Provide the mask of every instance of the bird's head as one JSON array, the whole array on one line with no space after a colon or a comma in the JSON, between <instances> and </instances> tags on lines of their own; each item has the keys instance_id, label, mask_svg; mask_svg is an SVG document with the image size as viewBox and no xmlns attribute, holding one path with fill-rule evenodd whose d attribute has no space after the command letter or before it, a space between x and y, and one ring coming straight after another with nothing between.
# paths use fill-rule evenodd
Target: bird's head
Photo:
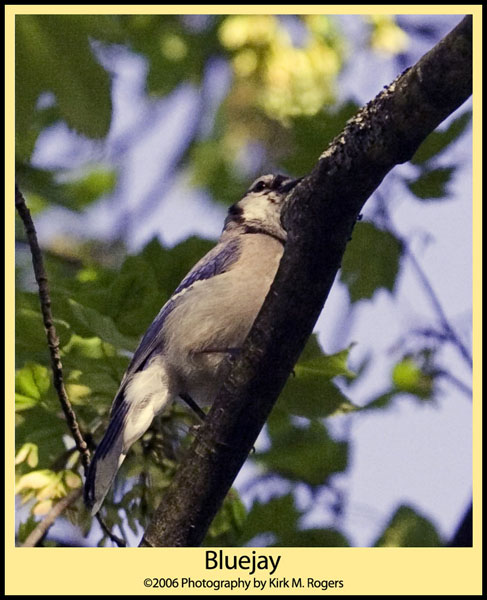
<instances>
[{"instance_id":1,"label":"bird's head","mask_svg":"<svg viewBox=\"0 0 487 600\"><path fill-rule=\"evenodd\" d=\"M250 233L265 233L286 242L286 234L281 221L281 213L285 198L302 178L295 179L279 174L268 174L259 177L252 183L243 198L229 208L228 216L225 221L224 231L238 230Z\"/></svg>"}]
</instances>

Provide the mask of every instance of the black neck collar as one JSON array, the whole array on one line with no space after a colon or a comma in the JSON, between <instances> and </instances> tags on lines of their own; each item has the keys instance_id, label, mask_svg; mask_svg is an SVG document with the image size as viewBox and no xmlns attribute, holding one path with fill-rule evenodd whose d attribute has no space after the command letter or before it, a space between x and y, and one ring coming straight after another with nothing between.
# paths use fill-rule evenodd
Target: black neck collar
<instances>
[{"instance_id":1,"label":"black neck collar","mask_svg":"<svg viewBox=\"0 0 487 600\"><path fill-rule=\"evenodd\" d=\"M272 233L257 226L251 225L244 225L243 229L245 234L261 234L266 235L273 238L279 242L284 246L285 242L282 238Z\"/></svg>"}]
</instances>

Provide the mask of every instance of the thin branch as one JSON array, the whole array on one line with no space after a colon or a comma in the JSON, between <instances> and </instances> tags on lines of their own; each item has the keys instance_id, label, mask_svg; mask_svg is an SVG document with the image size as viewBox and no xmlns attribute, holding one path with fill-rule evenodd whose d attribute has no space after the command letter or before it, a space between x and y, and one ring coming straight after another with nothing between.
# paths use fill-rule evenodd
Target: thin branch
<instances>
[{"instance_id":1,"label":"thin branch","mask_svg":"<svg viewBox=\"0 0 487 600\"><path fill-rule=\"evenodd\" d=\"M470 386L449 372L444 370L439 370L435 372L436 376L442 377L458 388L460 391L470 399L472 399L473 390Z\"/></svg>"},{"instance_id":2,"label":"thin branch","mask_svg":"<svg viewBox=\"0 0 487 600\"><path fill-rule=\"evenodd\" d=\"M413 267L422 283L439 317L440 322L444 330L465 360L472 369L473 363L472 356L458 335L450 324L447 317L435 292L423 269L422 268L411 249L407 247L407 254Z\"/></svg>"},{"instance_id":3,"label":"thin branch","mask_svg":"<svg viewBox=\"0 0 487 600\"><path fill-rule=\"evenodd\" d=\"M451 335L441 331L439 331L431 327L423 327L425 328L414 329L411 333L417 336L420 336L425 338L434 340L438 342L452 342Z\"/></svg>"},{"instance_id":4,"label":"thin branch","mask_svg":"<svg viewBox=\"0 0 487 600\"><path fill-rule=\"evenodd\" d=\"M24 198L16 184L15 189L15 206L23 222L31 251L34 272L39 291L40 305L50 353L54 385L68 425L81 456L83 467L87 469L90 459L90 452L81 432L75 413L71 405L65 389L59 347L59 340L53 320L51 309L51 298L41 250L38 243L36 231L28 208Z\"/></svg>"},{"instance_id":5,"label":"thin branch","mask_svg":"<svg viewBox=\"0 0 487 600\"><path fill-rule=\"evenodd\" d=\"M339 268L350 232L366 200L395 165L410 159L421 143L431 131L471 95L472 33L472 17L467 17L414 66L403 74L356 115L322 155L310 175L294 188L284 208L283 223L288 233L288 240L277 274L261 310L201 428L178 469L142 539L141 546L197 546L202 542L209 526L248 455L312 330L325 302Z\"/></svg>"},{"instance_id":6,"label":"thin branch","mask_svg":"<svg viewBox=\"0 0 487 600\"><path fill-rule=\"evenodd\" d=\"M41 520L35 528L29 535L22 546L25 547L35 547L43 538L49 529L66 508L76 501L81 495L83 489L80 488L73 490L66 496L62 498L56 503L43 520Z\"/></svg>"},{"instance_id":7,"label":"thin branch","mask_svg":"<svg viewBox=\"0 0 487 600\"><path fill-rule=\"evenodd\" d=\"M23 223L31 251L34 273L38 285L40 304L50 354L54 385L68 425L80 455L85 474L90 461L90 453L78 423L76 415L71 405L65 388L59 346L59 340L53 320L51 309L51 301L47 277L44 267L43 257L40 249L34 224L22 193L16 184L15 189L15 206ZM117 544L125 546L125 542L112 534L99 515L97 519L104 532ZM60 511L64 510L61 504ZM56 503L56 508L61 502Z\"/></svg>"},{"instance_id":8,"label":"thin branch","mask_svg":"<svg viewBox=\"0 0 487 600\"><path fill-rule=\"evenodd\" d=\"M385 199L382 194L378 193L375 195L381 204L380 210L387 221L387 226L390 231L398 240L402 245L408 258L428 297L437 315L443 330L444 339L449 341L455 346L471 369L473 365L472 356L449 321L438 297L432 285L423 269L412 250L408 242L398 231L395 227L389 213Z\"/></svg>"},{"instance_id":9,"label":"thin branch","mask_svg":"<svg viewBox=\"0 0 487 600\"><path fill-rule=\"evenodd\" d=\"M126 542L122 539L117 536L113 533L111 531L105 523L102 518L100 514L101 513L97 513L96 518L104 533L114 542L120 547L124 547L126 546Z\"/></svg>"}]
</instances>

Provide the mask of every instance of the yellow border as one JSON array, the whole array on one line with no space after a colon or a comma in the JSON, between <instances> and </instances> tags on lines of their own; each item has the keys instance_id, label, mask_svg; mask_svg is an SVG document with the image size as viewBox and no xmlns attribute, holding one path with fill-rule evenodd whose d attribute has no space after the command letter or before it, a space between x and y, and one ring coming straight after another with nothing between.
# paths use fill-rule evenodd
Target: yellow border
<instances>
[{"instance_id":1,"label":"yellow border","mask_svg":"<svg viewBox=\"0 0 487 600\"><path fill-rule=\"evenodd\" d=\"M190 578L203 581L249 579L245 572L208 571L204 566L205 549L104 549L14 548L13 426L14 366L13 350L14 276L14 202L14 99L14 18L16 14L79 13L105 14L112 13L283 14L287 13L368 14L474 14L474 78L473 177L474 217L473 221L474 323L473 329L474 373L473 465L474 471L474 548L411 549L397 548L341 548L319 549L305 548L255 549L259 555L283 556L275 576L279 578L310 577L319 582L323 580L343 580L344 588L305 590L301 591L284 587L266 588L264 594L294 595L327 593L355 595L378 594L404 595L409 594L453 595L481 593L481 416L482 394L481 365L481 327L482 323L481 268L482 214L481 119L482 6L478 5L439 6L433 5L348 6L332 5L269 6L259 5L226 6L208 5L153 6L71 5L6 5L5 10L6 77L6 206L5 210L6 278L6 341L5 345L6 387L6 588L6 594L133 595L150 594L169 595L230 594L228 589L182 587L182 579L178 579L179 587L153 588L144 587L144 579ZM225 549L232 556L248 555L251 549ZM260 590L251 585L247 593L241 586L234 593L259 594Z\"/></svg>"},{"instance_id":2,"label":"yellow border","mask_svg":"<svg viewBox=\"0 0 487 600\"><path fill-rule=\"evenodd\" d=\"M432 5L267 5L245 4L228 6L222 5L129 5L125 6L105 5L16 5L6 6L6 11L13 11L17 14L332 14L460 14L480 14L481 5L467 5L445 6L446 10L438 10L443 7Z\"/></svg>"}]
</instances>

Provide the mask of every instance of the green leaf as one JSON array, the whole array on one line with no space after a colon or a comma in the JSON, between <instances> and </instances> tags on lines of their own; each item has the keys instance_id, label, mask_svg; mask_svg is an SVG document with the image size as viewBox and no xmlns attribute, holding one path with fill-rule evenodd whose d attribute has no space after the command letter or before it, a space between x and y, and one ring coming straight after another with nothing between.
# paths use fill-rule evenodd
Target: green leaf
<instances>
[{"instance_id":1,"label":"green leaf","mask_svg":"<svg viewBox=\"0 0 487 600\"><path fill-rule=\"evenodd\" d=\"M119 18L131 47L137 52L142 54L148 59L149 67L147 78L148 93L161 96L167 94L184 81L200 82L204 72L204 67L209 57L219 52L219 45L215 34L215 30L221 17L217 16L212 17L207 27L197 31L193 31L185 27L183 20L179 15L127 15Z\"/></svg>"},{"instance_id":2,"label":"green leaf","mask_svg":"<svg viewBox=\"0 0 487 600\"><path fill-rule=\"evenodd\" d=\"M392 374L392 380L395 387L399 392L405 392L413 394L425 399L430 398L432 394L434 380L432 375L424 372L416 361L411 357L406 357L394 366Z\"/></svg>"},{"instance_id":3,"label":"green leaf","mask_svg":"<svg viewBox=\"0 0 487 600\"><path fill-rule=\"evenodd\" d=\"M299 362L321 357L324 353L319 342L317 334L312 333L307 342L299 358Z\"/></svg>"},{"instance_id":4,"label":"green leaf","mask_svg":"<svg viewBox=\"0 0 487 600\"><path fill-rule=\"evenodd\" d=\"M285 538L281 539L279 544L273 544L273 546L302 547L350 547L350 544L347 539L342 533L335 529L316 529L314 528L295 531L292 536L286 536Z\"/></svg>"},{"instance_id":5,"label":"green leaf","mask_svg":"<svg viewBox=\"0 0 487 600\"><path fill-rule=\"evenodd\" d=\"M447 189L447 185L451 179L456 167L444 167L431 170L423 170L422 174L415 180L411 180L407 182L408 187L413 194L418 198L422 200L439 199L448 197Z\"/></svg>"},{"instance_id":6,"label":"green leaf","mask_svg":"<svg viewBox=\"0 0 487 600\"><path fill-rule=\"evenodd\" d=\"M16 337L15 341L16 349L16 361L18 365L22 365L28 362L37 362L43 364L49 364L50 358L46 335L42 317L39 308L39 302L37 294L33 294L21 292L17 292L16 297L16 306L15 323ZM67 343L72 333L68 323L64 320L55 318L54 323L59 340L61 345Z\"/></svg>"},{"instance_id":7,"label":"green leaf","mask_svg":"<svg viewBox=\"0 0 487 600\"><path fill-rule=\"evenodd\" d=\"M347 348L332 355L328 355L322 354L322 356L313 358L307 360L299 361L296 366L296 375L305 374L309 375L312 374L319 375L330 379L337 376L345 376L350 378L354 378L354 373L348 369L347 362L350 350L352 346Z\"/></svg>"},{"instance_id":8,"label":"green leaf","mask_svg":"<svg viewBox=\"0 0 487 600\"><path fill-rule=\"evenodd\" d=\"M309 373L288 379L288 381L279 399L278 404L281 408L290 414L303 417L310 419L328 417L335 414L342 414L357 409L345 395L341 392L337 386L326 378Z\"/></svg>"},{"instance_id":9,"label":"green leaf","mask_svg":"<svg viewBox=\"0 0 487 600\"><path fill-rule=\"evenodd\" d=\"M288 380L279 398L279 407L291 414L311 419L330 416L330 414L348 412L356 408L331 380L334 376L343 375L353 378L354 374L346 366L349 350L349 348L332 355L322 354L306 360L300 360L294 368L294 373ZM304 356L310 356L310 349L305 349Z\"/></svg>"},{"instance_id":10,"label":"green leaf","mask_svg":"<svg viewBox=\"0 0 487 600\"><path fill-rule=\"evenodd\" d=\"M46 469L31 471L20 478L16 487L16 493L19 493L25 489L34 489L38 490L47 487L57 480L57 476L52 470Z\"/></svg>"},{"instance_id":11,"label":"green leaf","mask_svg":"<svg viewBox=\"0 0 487 600\"><path fill-rule=\"evenodd\" d=\"M198 141L193 144L189 152L189 160L191 172L191 182L194 186L206 188L214 200L227 205L233 204L238 198L242 197L249 182L243 179L236 167L234 157L225 147L221 140L212 138Z\"/></svg>"},{"instance_id":12,"label":"green leaf","mask_svg":"<svg viewBox=\"0 0 487 600\"><path fill-rule=\"evenodd\" d=\"M254 501L250 510L244 523L240 545L250 541L254 537L263 533L272 533L278 539L282 539L294 535L301 514L296 508L293 494L290 493L279 497L272 498L266 502Z\"/></svg>"},{"instance_id":13,"label":"green leaf","mask_svg":"<svg viewBox=\"0 0 487 600\"><path fill-rule=\"evenodd\" d=\"M128 256L125 260L118 277L113 281L102 303L106 312L113 320L121 332L128 335L139 336L146 330L161 308L187 273L200 258L213 247L215 243L193 237L169 250L163 248L158 240L154 239L146 245L138 255Z\"/></svg>"},{"instance_id":14,"label":"green leaf","mask_svg":"<svg viewBox=\"0 0 487 600\"><path fill-rule=\"evenodd\" d=\"M382 288L392 292L395 285L403 250L401 242L389 232L379 229L371 223L363 222L356 225L352 239L348 245L342 261L340 279L347 287L351 302L371 298L378 289Z\"/></svg>"},{"instance_id":15,"label":"green leaf","mask_svg":"<svg viewBox=\"0 0 487 600\"><path fill-rule=\"evenodd\" d=\"M291 119L291 125L290 130L292 154L280 161L286 171L290 173L301 174L308 172L322 153L327 144L337 135L341 132L346 123L357 111L359 107L351 100L334 109L323 109L313 116L300 116Z\"/></svg>"},{"instance_id":16,"label":"green leaf","mask_svg":"<svg viewBox=\"0 0 487 600\"><path fill-rule=\"evenodd\" d=\"M29 467L33 469L37 466L38 462L38 448L36 444L31 443L27 442L21 447L16 454L15 461L16 465L26 462Z\"/></svg>"},{"instance_id":17,"label":"green leaf","mask_svg":"<svg viewBox=\"0 0 487 600\"><path fill-rule=\"evenodd\" d=\"M286 433L291 426L291 416L290 412L282 408L279 400L273 408L269 418L268 419L266 425L267 430L271 438L277 438Z\"/></svg>"},{"instance_id":18,"label":"green leaf","mask_svg":"<svg viewBox=\"0 0 487 600\"><path fill-rule=\"evenodd\" d=\"M311 419L315 418L326 417L338 412L347 412L356 408L331 380L335 376L343 375L349 377L354 377L353 373L348 369L346 364L350 348L344 350L333 355L326 355L321 352L320 356L315 355L316 349L312 351L313 341L305 349L301 358L295 367L294 374L288 380L279 398L279 407L289 413ZM307 360L302 360L303 356L311 356L313 352L314 357Z\"/></svg>"},{"instance_id":19,"label":"green leaf","mask_svg":"<svg viewBox=\"0 0 487 600\"><path fill-rule=\"evenodd\" d=\"M116 181L116 172L101 166L97 166L89 170L84 176L72 182L64 184L65 195L67 200L66 206L75 210L81 210L102 196L110 193L114 189Z\"/></svg>"},{"instance_id":20,"label":"green leaf","mask_svg":"<svg viewBox=\"0 0 487 600\"><path fill-rule=\"evenodd\" d=\"M467 111L460 116L452 121L446 130L440 131L436 130L429 134L425 141L421 145L411 160L412 164L420 165L425 163L445 150L452 142L456 141L471 121L472 111Z\"/></svg>"},{"instance_id":21,"label":"green leaf","mask_svg":"<svg viewBox=\"0 0 487 600\"><path fill-rule=\"evenodd\" d=\"M27 198L27 202L31 211L33 200L42 201L44 206L48 206L53 203L78 212L102 196L111 192L114 188L116 181L116 172L103 166L97 166L86 169L72 181L64 183L59 182L53 172L33 167L29 165L19 164L16 169L16 177L22 190Z\"/></svg>"},{"instance_id":22,"label":"green leaf","mask_svg":"<svg viewBox=\"0 0 487 600\"><path fill-rule=\"evenodd\" d=\"M255 459L269 470L295 481L303 481L311 485L323 485L333 473L345 470L348 460L348 444L344 442L338 442L332 439L324 425L317 421L312 421L308 426L300 428L292 427L282 430L276 436L275 429L272 436L272 446L270 450L255 455Z\"/></svg>"},{"instance_id":23,"label":"green leaf","mask_svg":"<svg viewBox=\"0 0 487 600\"><path fill-rule=\"evenodd\" d=\"M34 406L43 398L49 389L50 385L50 374L47 368L39 364L31 363L26 365L16 373L15 384L16 382L16 411L25 410Z\"/></svg>"},{"instance_id":24,"label":"green leaf","mask_svg":"<svg viewBox=\"0 0 487 600\"><path fill-rule=\"evenodd\" d=\"M209 527L203 546L237 546L242 531L246 516L246 511L245 507L236 491L231 489L224 501L223 504Z\"/></svg>"},{"instance_id":25,"label":"green leaf","mask_svg":"<svg viewBox=\"0 0 487 600\"><path fill-rule=\"evenodd\" d=\"M374 545L381 547L434 547L443 545L438 533L432 523L412 508L404 505L399 507L388 524L383 532Z\"/></svg>"},{"instance_id":26,"label":"green leaf","mask_svg":"<svg viewBox=\"0 0 487 600\"><path fill-rule=\"evenodd\" d=\"M360 410L371 410L389 408L391 405L393 400L397 397L398 393L397 390L391 390L378 396L363 406Z\"/></svg>"},{"instance_id":27,"label":"green leaf","mask_svg":"<svg viewBox=\"0 0 487 600\"><path fill-rule=\"evenodd\" d=\"M85 333L96 335L104 341L120 349L134 350L137 342L136 340L121 334L116 327L111 318L101 314L96 310L81 304L72 299L69 299L69 304L71 308L73 320L73 327L83 335Z\"/></svg>"},{"instance_id":28,"label":"green leaf","mask_svg":"<svg viewBox=\"0 0 487 600\"><path fill-rule=\"evenodd\" d=\"M106 297L105 309L110 318L121 332L133 336L140 336L150 324L170 294L160 291L159 283L150 264L139 254L138 256L128 256L125 260L118 276L113 282ZM98 333L105 341L110 341Z\"/></svg>"},{"instance_id":29,"label":"green leaf","mask_svg":"<svg viewBox=\"0 0 487 600\"><path fill-rule=\"evenodd\" d=\"M166 249L162 247L157 239L153 239L143 250L140 255L151 267L160 287L169 295L173 293L181 281L193 266L209 251L214 247L215 243L211 241L202 239L195 236L192 236L170 249Z\"/></svg>"},{"instance_id":30,"label":"green leaf","mask_svg":"<svg viewBox=\"0 0 487 600\"><path fill-rule=\"evenodd\" d=\"M28 519L24 522L19 524L17 536L18 542L21 544L23 544L36 527L38 523L37 519L31 514Z\"/></svg>"},{"instance_id":31,"label":"green leaf","mask_svg":"<svg viewBox=\"0 0 487 600\"><path fill-rule=\"evenodd\" d=\"M61 116L65 119L68 126L89 137L96 138L104 137L108 133L112 109L110 91L110 82L108 74L95 58L91 48L91 40L101 33L103 22L106 26L112 18L87 15L32 15L16 15L16 99L17 141L24 152L29 145L24 145L24 138L31 136L37 99L42 92L51 91L55 95Z\"/></svg>"},{"instance_id":32,"label":"green leaf","mask_svg":"<svg viewBox=\"0 0 487 600\"><path fill-rule=\"evenodd\" d=\"M38 466L40 469L45 468L51 468L53 464L65 450L65 446L63 440L63 436L69 435L69 430L63 418L59 415L61 406L57 405L56 412L49 410L42 406L37 405L32 408L21 413L22 418L17 425L16 430L15 442L17 451L26 443L32 443L37 445L38 449Z\"/></svg>"}]
</instances>

